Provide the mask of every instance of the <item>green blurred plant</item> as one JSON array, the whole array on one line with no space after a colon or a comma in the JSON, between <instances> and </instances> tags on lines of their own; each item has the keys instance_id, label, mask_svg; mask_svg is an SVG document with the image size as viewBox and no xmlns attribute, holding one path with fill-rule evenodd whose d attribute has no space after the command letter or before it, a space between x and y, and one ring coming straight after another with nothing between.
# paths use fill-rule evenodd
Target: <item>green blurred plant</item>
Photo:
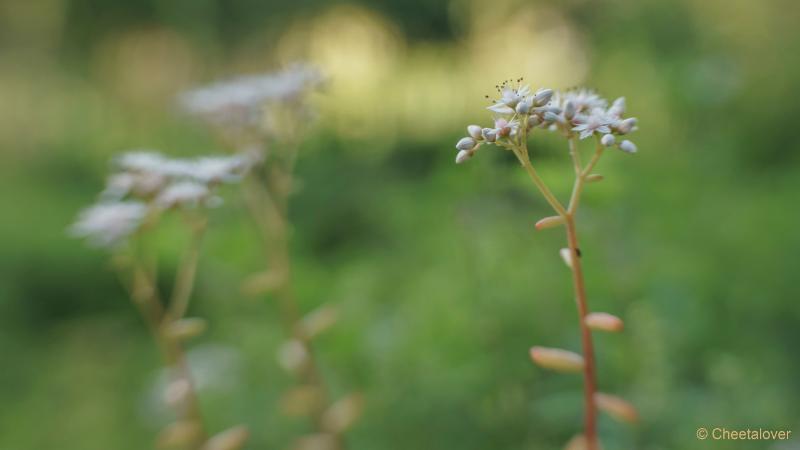
<instances>
[{"instance_id":1,"label":"green blurred plant","mask_svg":"<svg viewBox=\"0 0 800 450\"><path fill-rule=\"evenodd\" d=\"M108 248L112 254L112 262L132 302L147 325L163 356L169 378L162 399L174 410L175 421L162 430L157 440L159 448L178 449L235 450L243 446L248 436L247 428L238 426L211 437L205 427L196 389L184 349L186 341L203 333L207 326L205 319L186 317L195 284L195 279L202 241L208 222L206 208L216 206L221 200L213 194L215 187L222 182L237 180L250 164L240 158L203 158L192 160L170 159L154 152L139 151L124 154L115 161L121 170L110 177L98 203L82 212L72 228L73 235L87 238L91 244ZM159 289L156 251L153 236L167 215L179 215L183 230L189 237L187 247L175 274L173 287L167 301Z\"/></svg>"},{"instance_id":2,"label":"green blurred plant","mask_svg":"<svg viewBox=\"0 0 800 450\"><path fill-rule=\"evenodd\" d=\"M499 97L488 109L496 114L493 128L471 125L467 127L468 135L455 144L458 151L455 162L462 163L471 158L483 144L493 144L512 152L537 188L557 215L544 218L536 222L536 229L564 226L568 247L561 250L560 255L572 272L573 286L580 324L582 355L558 348L534 347L530 349L530 356L534 362L545 368L562 372L583 372L585 402L584 434L575 437L566 447L571 450L598 450L600 446L597 431L597 408L604 410L616 418L629 422L635 422L638 415L634 407L618 397L597 391L595 355L591 330L617 332L623 329L622 319L607 313L590 312L584 279L576 222L581 196L586 184L602 180L602 176L591 173L608 147L615 147L626 153L636 153L636 147L629 139L617 142L619 137L637 130L635 118L624 118L625 98L619 98L611 104L591 91L579 90L556 93L550 89L543 89L533 92L520 80L508 80L497 86ZM571 196L566 206L559 201L538 173L531 161L527 143L529 135L537 128L559 132L567 141L575 177ZM592 137L595 141L594 152L588 163L582 164L577 141Z\"/></svg>"},{"instance_id":3,"label":"green blurred plant","mask_svg":"<svg viewBox=\"0 0 800 450\"><path fill-rule=\"evenodd\" d=\"M264 75L245 77L219 83L185 93L180 99L184 109L190 113L201 117L234 153L248 155L257 161L242 184L245 204L259 232L267 265L266 269L247 278L241 289L248 296L270 295L279 303L281 323L288 338L277 351L278 363L296 379L296 385L283 394L282 407L286 415L310 418L313 432L298 439L293 446L298 450L341 450L345 448L344 432L353 425L361 413L362 401L360 394L349 394L333 402L319 365L313 343L314 338L334 324L338 318L335 305L323 304L307 314L301 311L295 296L292 278L292 261L290 247L292 228L288 213L291 197L295 187L294 169L300 146L314 115L308 103L308 96L322 84L323 78L316 69L303 65L295 65L282 71Z\"/></svg>"}]
</instances>

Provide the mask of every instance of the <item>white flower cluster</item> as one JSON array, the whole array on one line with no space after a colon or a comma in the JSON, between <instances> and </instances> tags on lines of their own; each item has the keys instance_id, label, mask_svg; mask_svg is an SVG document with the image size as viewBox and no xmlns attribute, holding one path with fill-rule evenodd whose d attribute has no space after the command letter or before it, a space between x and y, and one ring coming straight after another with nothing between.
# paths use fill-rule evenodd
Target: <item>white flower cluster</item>
<instances>
[{"instance_id":1,"label":"white flower cluster","mask_svg":"<svg viewBox=\"0 0 800 450\"><path fill-rule=\"evenodd\" d=\"M252 154L244 153L225 157L221 156L192 158L170 158L153 151L140 150L123 154L115 161L119 171L110 176L98 203L82 211L71 229L73 235L87 238L92 244L104 247L112 247L121 243L141 226L149 211L160 211L176 208L214 207L221 203L221 199L214 195L214 188L221 183L237 182L255 164L260 163Z\"/></svg>"},{"instance_id":2,"label":"white flower cluster","mask_svg":"<svg viewBox=\"0 0 800 450\"><path fill-rule=\"evenodd\" d=\"M474 124L467 127L468 136L460 139L456 145L458 152L455 163L461 163L472 157L483 143L511 147L523 124L528 132L534 128L543 128L555 131L559 130L570 133L579 133L580 140L595 135L599 136L602 145L608 147L614 146L627 153L634 153L638 150L631 140L617 138L637 130L637 122L636 118L624 118L625 108L625 98L621 97L613 101L610 106L608 101L591 91L583 89L563 92L556 92L551 89L543 89L533 92L528 85L513 87L508 80L497 87L500 96L488 109L496 114L493 128L484 128Z\"/></svg>"},{"instance_id":3,"label":"white flower cluster","mask_svg":"<svg viewBox=\"0 0 800 450\"><path fill-rule=\"evenodd\" d=\"M179 104L186 112L199 116L213 124L225 127L243 127L259 125L265 107L272 104L286 104L299 101L308 93L317 88L325 81L320 71L314 67L306 64L295 64L281 71L267 74L241 77L216 83L184 93L179 98Z\"/></svg>"}]
</instances>

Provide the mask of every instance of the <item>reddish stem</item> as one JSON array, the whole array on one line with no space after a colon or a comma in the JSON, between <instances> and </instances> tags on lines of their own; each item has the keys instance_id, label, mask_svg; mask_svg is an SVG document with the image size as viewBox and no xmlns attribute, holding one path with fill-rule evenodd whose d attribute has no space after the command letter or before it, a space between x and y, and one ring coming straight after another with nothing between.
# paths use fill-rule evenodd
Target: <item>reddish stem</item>
<instances>
[{"instance_id":1,"label":"reddish stem","mask_svg":"<svg viewBox=\"0 0 800 450\"><path fill-rule=\"evenodd\" d=\"M588 313L586 294L580 258L578 248L578 242L574 218L573 214L568 214L566 220L567 238L570 251L572 265L573 283L580 324L584 362L585 433L584 434L587 442L587 450L599 450L596 421L597 411L594 396L596 389L595 361L592 337L590 330L585 323L585 318Z\"/></svg>"}]
</instances>

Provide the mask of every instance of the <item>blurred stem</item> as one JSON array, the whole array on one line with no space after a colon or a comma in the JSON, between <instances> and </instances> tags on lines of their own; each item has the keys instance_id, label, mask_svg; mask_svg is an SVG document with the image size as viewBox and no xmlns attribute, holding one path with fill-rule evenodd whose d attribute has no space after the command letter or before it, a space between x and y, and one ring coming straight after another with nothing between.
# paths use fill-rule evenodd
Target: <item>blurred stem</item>
<instances>
[{"instance_id":1,"label":"blurred stem","mask_svg":"<svg viewBox=\"0 0 800 450\"><path fill-rule=\"evenodd\" d=\"M246 183L245 201L249 212L257 224L264 243L264 249L269 265L268 271L278 275L278 281L272 291L281 308L281 321L287 336L302 342L308 354L308 362L306 367L298 376L297 382L302 385L316 388L321 394L320 406L312 412L311 419L317 431L322 432L322 418L329 402L329 395L317 363L311 341L298 332L298 323L302 319L295 296L292 282L291 237L291 228L288 216L288 206L294 180L293 175L297 149L296 145L289 144L287 151L283 158L265 166L262 174L251 174ZM337 436L341 450L345 448L343 438Z\"/></svg>"},{"instance_id":2,"label":"blurred stem","mask_svg":"<svg viewBox=\"0 0 800 450\"><path fill-rule=\"evenodd\" d=\"M148 257L140 235L137 241L137 253L132 264L130 283L123 282L133 303L139 310L162 354L172 382L184 382L188 388L182 402L173 406L178 421L186 421L196 426L197 433L190 445L190 449L199 449L207 438L199 403L182 344L168 333L166 325L171 321L180 319L188 304L199 252L199 243L204 227L202 225L193 237L191 246L178 272L173 299L185 304L177 308L171 303L169 311L182 312L177 317L164 308L158 291L155 267L155 258Z\"/></svg>"},{"instance_id":3,"label":"blurred stem","mask_svg":"<svg viewBox=\"0 0 800 450\"><path fill-rule=\"evenodd\" d=\"M166 322L179 320L183 318L188 308L190 298L195 282L195 277L198 263L202 240L205 233L206 225L206 218L199 218L190 221L190 225L192 229L191 241L178 270L169 307L169 314L165 319Z\"/></svg>"}]
</instances>

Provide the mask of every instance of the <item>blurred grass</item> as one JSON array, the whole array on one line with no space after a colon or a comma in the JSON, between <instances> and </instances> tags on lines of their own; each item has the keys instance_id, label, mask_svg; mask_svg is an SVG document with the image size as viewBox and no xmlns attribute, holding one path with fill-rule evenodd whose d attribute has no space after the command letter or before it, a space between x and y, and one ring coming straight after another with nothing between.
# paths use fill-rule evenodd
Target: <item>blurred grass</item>
<instances>
[{"instance_id":1,"label":"blurred grass","mask_svg":"<svg viewBox=\"0 0 800 450\"><path fill-rule=\"evenodd\" d=\"M332 7L323 2L173 2L49 1L40 3L4 0L0 68L0 206L0 404L0 449L147 449L165 418L148 400L157 376L158 355L102 255L65 236L65 227L100 188L111 154L128 148L153 147L175 154L213 153L217 146L199 126L174 114L173 92L217 76L265 69L305 55L334 73L330 89L316 100L323 117L304 145L298 171L303 184L292 205L297 290L306 309L331 301L343 307L342 322L319 341L325 370L338 394L361 388L369 402L366 416L350 436L353 449L557 449L580 427L580 379L543 373L528 362L527 349L533 344L579 347L568 276L556 254L562 238L556 230L533 233L533 223L548 210L506 153L485 151L467 165L454 167L452 146L468 122L487 122L481 98L499 78L525 75L533 84L594 86L610 97L626 95L631 113L640 118L639 155L608 154L598 169L607 179L588 190L580 223L590 296L594 308L620 314L629 326L624 336L598 336L601 386L631 398L643 411L643 424L632 430L604 420L600 422L607 449L699 448L694 431L701 426L798 429L800 314L796 273L800 266L798 141L794 137L800 32L794 25L800 12L793 2L645 1L497 3L490 11L476 2L383 2ZM212 430L244 421L255 431L251 448L283 448L303 425L280 416L275 407L289 381L273 360L281 334L271 302L241 297L241 276L261 267L256 237L233 192L213 218L192 313L211 319L211 331L195 345L227 382L200 393ZM565 150L546 137L533 145L542 173L562 196L569 187ZM797 448L756 442L713 442L720 449ZM163 253L162 275L169 277L180 249L174 242ZM491 25L510 20L509 32ZM235 353L234 363L213 358Z\"/></svg>"}]
</instances>

